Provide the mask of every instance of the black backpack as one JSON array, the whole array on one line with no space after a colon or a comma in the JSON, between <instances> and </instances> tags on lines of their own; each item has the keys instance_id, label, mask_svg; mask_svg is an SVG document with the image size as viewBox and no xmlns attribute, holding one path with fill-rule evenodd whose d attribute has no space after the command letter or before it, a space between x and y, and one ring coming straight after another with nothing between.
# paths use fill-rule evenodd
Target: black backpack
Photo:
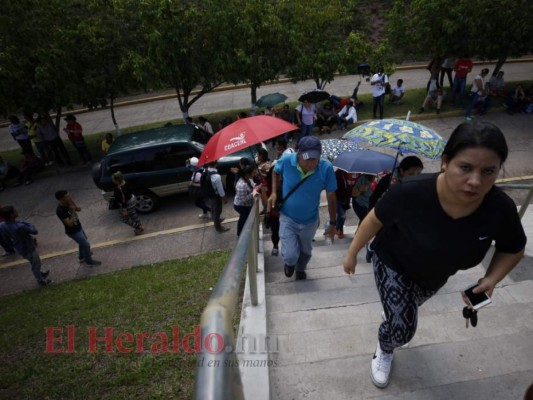
<instances>
[{"instance_id":1,"label":"black backpack","mask_svg":"<svg viewBox=\"0 0 533 400\"><path fill-rule=\"evenodd\" d=\"M202 173L200 180L200 184L201 192L202 196L207 197L213 197L217 196L217 194L212 184L211 176L216 172L210 172L206 167Z\"/></svg>"}]
</instances>

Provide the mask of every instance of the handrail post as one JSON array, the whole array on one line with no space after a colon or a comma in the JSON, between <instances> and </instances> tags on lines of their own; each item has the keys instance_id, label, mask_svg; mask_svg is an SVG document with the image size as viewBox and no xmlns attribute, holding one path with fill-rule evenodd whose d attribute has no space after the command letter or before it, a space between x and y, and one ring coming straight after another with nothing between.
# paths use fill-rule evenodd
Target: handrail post
<instances>
[{"instance_id":1,"label":"handrail post","mask_svg":"<svg viewBox=\"0 0 533 400\"><path fill-rule=\"evenodd\" d=\"M255 215L251 239L249 243L248 258L248 273L250 292L251 304L255 307L258 303L257 277L258 261L257 263L258 254L258 243L259 213L259 209L257 199L252 210Z\"/></svg>"},{"instance_id":2,"label":"handrail post","mask_svg":"<svg viewBox=\"0 0 533 400\"><path fill-rule=\"evenodd\" d=\"M519 216L521 220L523 217L529 205L529 204L533 197L533 186L529 191L527 196L526 197L526 198L522 204L519 211Z\"/></svg>"}]
</instances>

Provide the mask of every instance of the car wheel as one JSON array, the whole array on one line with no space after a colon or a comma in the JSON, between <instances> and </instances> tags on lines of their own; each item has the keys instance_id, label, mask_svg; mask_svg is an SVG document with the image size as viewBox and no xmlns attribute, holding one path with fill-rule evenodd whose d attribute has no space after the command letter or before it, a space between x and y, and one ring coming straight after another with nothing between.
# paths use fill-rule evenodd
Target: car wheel
<instances>
[{"instance_id":1,"label":"car wheel","mask_svg":"<svg viewBox=\"0 0 533 400\"><path fill-rule=\"evenodd\" d=\"M158 209L160 204L160 201L158 196L151 192L146 190L138 191L134 193L136 197L136 210L140 213L147 214L145 213L150 213Z\"/></svg>"}]
</instances>

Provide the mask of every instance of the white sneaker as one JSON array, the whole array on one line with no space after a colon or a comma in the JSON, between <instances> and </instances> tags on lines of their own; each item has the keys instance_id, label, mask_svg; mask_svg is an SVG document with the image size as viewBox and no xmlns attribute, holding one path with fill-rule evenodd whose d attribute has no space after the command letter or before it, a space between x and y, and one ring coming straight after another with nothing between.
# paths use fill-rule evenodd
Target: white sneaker
<instances>
[{"instance_id":1,"label":"white sneaker","mask_svg":"<svg viewBox=\"0 0 533 400\"><path fill-rule=\"evenodd\" d=\"M280 253L279 252L278 248L273 248L272 251L271 255L274 256L276 256Z\"/></svg>"},{"instance_id":2,"label":"white sneaker","mask_svg":"<svg viewBox=\"0 0 533 400\"><path fill-rule=\"evenodd\" d=\"M203 213L198 216L201 219L209 219L211 218L210 213Z\"/></svg>"},{"instance_id":3,"label":"white sneaker","mask_svg":"<svg viewBox=\"0 0 533 400\"><path fill-rule=\"evenodd\" d=\"M384 312L382 309L381 316L383 321L386 321L386 317ZM402 348L408 348L409 346L409 342L407 342L407 343L399 347Z\"/></svg>"},{"instance_id":4,"label":"white sneaker","mask_svg":"<svg viewBox=\"0 0 533 400\"><path fill-rule=\"evenodd\" d=\"M371 375L372 381L374 385L380 388L384 388L388 385L393 358L393 353L386 353L382 351L378 342L376 350L372 359L371 366Z\"/></svg>"}]
</instances>

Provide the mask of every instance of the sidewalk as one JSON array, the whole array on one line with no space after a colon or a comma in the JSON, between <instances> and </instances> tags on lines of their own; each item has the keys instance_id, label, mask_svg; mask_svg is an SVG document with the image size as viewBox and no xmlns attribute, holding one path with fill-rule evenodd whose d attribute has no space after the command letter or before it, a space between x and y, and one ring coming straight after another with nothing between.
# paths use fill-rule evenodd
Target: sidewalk
<instances>
[{"instance_id":1,"label":"sidewalk","mask_svg":"<svg viewBox=\"0 0 533 400\"><path fill-rule=\"evenodd\" d=\"M116 107L115 112L117 121L121 129L159 121L166 121L183 117L178 102L174 95L162 96L155 101L146 102L146 97L132 99L126 106ZM202 96L189 110L191 116L196 117L222 111L251 108L250 88L240 86L236 89L213 91ZM100 134L105 131L115 131L109 109L100 109L78 115L78 120L84 128L84 135ZM295 101L306 90L315 88L316 84L309 80L293 84L289 82L278 82L260 87L257 91L258 98L266 94L276 92L284 93L288 97L286 102ZM425 87L430 75L423 65L416 65L399 70L389 77L392 85L400 78L404 79L404 86L406 90ZM504 64L505 78L507 82L533 80L533 59L524 59L519 62ZM340 96L349 96L360 77L359 75L336 76L334 81L326 86L327 92ZM17 144L8 133L6 127L1 127L0 132L0 149L4 150L17 148ZM469 85L472 81L482 68L494 69L494 63L484 63L475 65L468 78ZM370 83L363 80L359 90L360 94L371 93ZM412 111L414 114L419 109L420 104L415 104Z\"/></svg>"}]
</instances>

